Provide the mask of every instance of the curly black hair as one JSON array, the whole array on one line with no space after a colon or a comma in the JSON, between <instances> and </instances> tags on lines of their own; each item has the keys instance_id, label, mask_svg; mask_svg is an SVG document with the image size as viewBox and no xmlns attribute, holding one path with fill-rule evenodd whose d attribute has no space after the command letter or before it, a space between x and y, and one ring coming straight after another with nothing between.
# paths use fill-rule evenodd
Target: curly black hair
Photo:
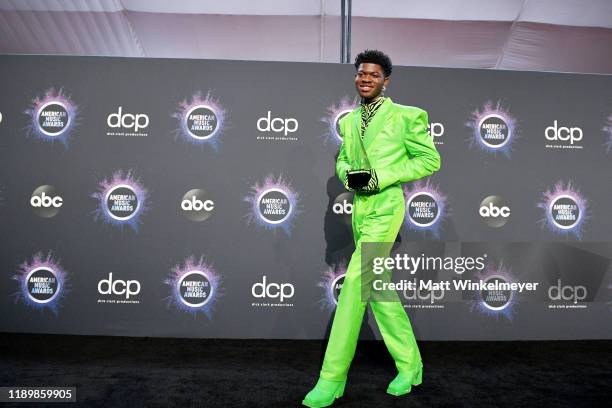
<instances>
[{"instance_id":1,"label":"curly black hair","mask_svg":"<svg viewBox=\"0 0 612 408\"><path fill-rule=\"evenodd\" d=\"M381 66L384 73L385 77L389 77L392 72L392 63L388 55L378 50L365 50L358 54L355 59L355 68L359 70L359 65L362 63L372 63L377 64Z\"/></svg>"}]
</instances>

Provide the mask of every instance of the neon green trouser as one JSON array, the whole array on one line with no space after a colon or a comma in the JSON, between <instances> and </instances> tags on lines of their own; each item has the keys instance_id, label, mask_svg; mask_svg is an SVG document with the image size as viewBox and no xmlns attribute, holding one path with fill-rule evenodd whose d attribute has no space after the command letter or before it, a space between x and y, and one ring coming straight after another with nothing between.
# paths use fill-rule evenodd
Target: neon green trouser
<instances>
[{"instance_id":1,"label":"neon green trouser","mask_svg":"<svg viewBox=\"0 0 612 408\"><path fill-rule=\"evenodd\" d=\"M320 377L332 381L341 381L347 378L348 370L354 355L366 305L361 296L362 275L361 260L361 242L383 242L394 243L404 218L405 206L402 189L397 185L386 189L380 193L372 196L355 195L353 205L352 224L356 249L349 262L337 305ZM411 371L422 361L409 319L398 297L397 301L369 302L386 346L394 360L398 371L403 372ZM383 256L389 256L390 246Z\"/></svg>"}]
</instances>

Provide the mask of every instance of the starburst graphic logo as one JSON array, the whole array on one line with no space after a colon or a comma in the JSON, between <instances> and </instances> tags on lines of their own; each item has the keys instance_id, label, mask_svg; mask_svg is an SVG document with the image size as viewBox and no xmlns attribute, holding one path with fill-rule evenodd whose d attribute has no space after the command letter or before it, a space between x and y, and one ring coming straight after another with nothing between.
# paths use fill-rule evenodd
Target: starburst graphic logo
<instances>
[{"instance_id":1,"label":"starburst graphic logo","mask_svg":"<svg viewBox=\"0 0 612 408\"><path fill-rule=\"evenodd\" d=\"M18 271L12 278L19 283L19 289L14 295L16 303L20 301L35 309L49 309L57 316L60 303L65 294L69 292L68 275L57 260L56 261L50 251L45 255L40 252L33 256L31 260L24 261L19 267Z\"/></svg>"},{"instance_id":2,"label":"starburst graphic logo","mask_svg":"<svg viewBox=\"0 0 612 408\"><path fill-rule=\"evenodd\" d=\"M38 96L33 99L30 106L23 112L30 118L28 126L26 128L26 134L49 143L60 142L67 148L72 133L77 123L78 107L62 89L57 90L50 88L45 92L44 96Z\"/></svg>"},{"instance_id":3,"label":"starburst graphic logo","mask_svg":"<svg viewBox=\"0 0 612 408\"><path fill-rule=\"evenodd\" d=\"M406 199L406 215L404 219L405 225L411 230L422 232L426 231L430 231L435 238L439 239L443 223L449 214L447 203L447 197L428 179L427 181L419 180L414 183L410 186L404 186L403 188Z\"/></svg>"},{"instance_id":4,"label":"starburst graphic logo","mask_svg":"<svg viewBox=\"0 0 612 408\"><path fill-rule=\"evenodd\" d=\"M91 196L98 200L98 205L94 213L96 221L101 220L106 223L115 226L122 227L127 224L137 233L140 224L142 215L148 210L148 192L134 176L131 171L124 172L118 169L110 179L104 179L99 182L97 191Z\"/></svg>"},{"instance_id":5,"label":"starburst graphic logo","mask_svg":"<svg viewBox=\"0 0 612 408\"><path fill-rule=\"evenodd\" d=\"M226 112L216 99L211 96L210 92L203 98L201 92L197 92L188 100L186 99L179 103L178 110L170 116L178 120L178 127L174 132L175 138L179 138L188 143L202 146L207 145L211 146L215 151L218 151L220 137L227 126L226 121Z\"/></svg>"},{"instance_id":6,"label":"starburst graphic logo","mask_svg":"<svg viewBox=\"0 0 612 408\"><path fill-rule=\"evenodd\" d=\"M554 233L567 236L572 233L579 240L581 240L585 221L589 218L588 212L588 202L570 182L565 185L561 180L555 184L553 188L544 192L540 202L536 205L545 212L545 217L539 220L543 227L545 226Z\"/></svg>"},{"instance_id":7,"label":"starburst graphic logo","mask_svg":"<svg viewBox=\"0 0 612 408\"><path fill-rule=\"evenodd\" d=\"M169 308L172 304L179 310L193 314L204 313L211 321L216 302L219 297L223 295L221 288L221 279L219 274L215 270L212 265L208 264L204 261L204 255L197 261L195 256L189 256L182 264L178 264L173 267L168 277L164 283L170 286L171 294L166 298Z\"/></svg>"},{"instance_id":8,"label":"starburst graphic logo","mask_svg":"<svg viewBox=\"0 0 612 408\"><path fill-rule=\"evenodd\" d=\"M486 285L486 289L475 291L475 298L471 303L472 307L472 311L476 310L487 315L497 317L502 316L511 321L513 317L513 311L518 299L516 291L504 289L504 285L513 283L511 271L500 262L499 266L496 268L489 265L479 276L481 281Z\"/></svg>"},{"instance_id":9,"label":"starburst graphic logo","mask_svg":"<svg viewBox=\"0 0 612 408\"><path fill-rule=\"evenodd\" d=\"M602 129L603 131L607 133L608 139L605 144L606 146L606 152L609 153L612 149L612 114L611 114L607 117L606 124Z\"/></svg>"},{"instance_id":10,"label":"starburst graphic logo","mask_svg":"<svg viewBox=\"0 0 612 408\"><path fill-rule=\"evenodd\" d=\"M329 267L324 273L322 280L316 285L324 290L324 295L320 302L321 310L334 310L337 304L346 273L346 263L343 263Z\"/></svg>"},{"instance_id":11,"label":"starburst graphic logo","mask_svg":"<svg viewBox=\"0 0 612 408\"><path fill-rule=\"evenodd\" d=\"M494 108L492 101L487 101L481 109L476 109L472 114L470 120L464 124L472 129L472 134L468 140L470 148L475 145L487 152L491 152L495 154L499 152L510 158L513 143L519 137L516 119L510 113L507 109L502 107L499 100Z\"/></svg>"},{"instance_id":12,"label":"starburst graphic logo","mask_svg":"<svg viewBox=\"0 0 612 408\"><path fill-rule=\"evenodd\" d=\"M282 228L289 235L290 235L295 217L301 212L299 208L299 195L291 186L288 181L284 180L282 175L276 178L272 175L268 175L261 184L257 183L251 187L249 194L243 199L250 204L250 211L246 214L247 224L254 223L259 226L269 229L273 229Z\"/></svg>"},{"instance_id":13,"label":"starburst graphic logo","mask_svg":"<svg viewBox=\"0 0 612 408\"><path fill-rule=\"evenodd\" d=\"M340 132L339 120L358 107L359 103L357 97L351 98L347 96L341 98L340 103L330 105L326 110L326 115L320 119L323 122L328 126L324 135L323 135L325 143L330 142L339 145L342 143L342 136Z\"/></svg>"}]
</instances>

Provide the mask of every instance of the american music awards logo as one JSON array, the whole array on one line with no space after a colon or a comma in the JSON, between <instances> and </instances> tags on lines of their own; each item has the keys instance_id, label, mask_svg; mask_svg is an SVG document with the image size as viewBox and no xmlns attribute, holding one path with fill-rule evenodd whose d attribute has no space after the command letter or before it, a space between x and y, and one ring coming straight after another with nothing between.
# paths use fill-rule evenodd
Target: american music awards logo
<instances>
[{"instance_id":1,"label":"american music awards logo","mask_svg":"<svg viewBox=\"0 0 612 408\"><path fill-rule=\"evenodd\" d=\"M282 176L275 177L269 174L262 183L258 182L250 188L249 194L244 197L244 201L248 202L250 206L250 211L246 214L247 224L253 223L261 227L268 229L275 229L280 228L290 235L295 217L302 211L298 208L299 204L299 195L292 187Z\"/></svg>"},{"instance_id":2,"label":"american music awards logo","mask_svg":"<svg viewBox=\"0 0 612 408\"><path fill-rule=\"evenodd\" d=\"M472 112L470 120L465 123L466 126L472 128L472 133L468 140L470 148L475 145L484 151L495 154L499 152L510 158L510 155L514 141L519 137L517 123L517 121L511 113L498 102L494 107L492 101L487 101L481 109L477 109Z\"/></svg>"},{"instance_id":3,"label":"american music awards logo","mask_svg":"<svg viewBox=\"0 0 612 408\"><path fill-rule=\"evenodd\" d=\"M409 185L405 185L403 188L406 199L406 206L405 204L406 215L404 219L404 224L411 230L421 232L430 231L435 238L439 239L444 221L450 214L447 203L447 197L441 192L439 188L428 179L426 182L419 180Z\"/></svg>"},{"instance_id":4,"label":"american music awards logo","mask_svg":"<svg viewBox=\"0 0 612 408\"><path fill-rule=\"evenodd\" d=\"M588 208L588 202L570 182L566 184L559 180L554 186L543 193L541 201L536 205L545 212L545 217L539 220L543 227L545 226L552 232L561 235L566 235L573 234L578 240L582 240L582 234L585 221L591 217L587 214Z\"/></svg>"},{"instance_id":5,"label":"american music awards logo","mask_svg":"<svg viewBox=\"0 0 612 408\"><path fill-rule=\"evenodd\" d=\"M478 279L483 281L485 285L495 287L492 289L478 290L474 292L474 299L471 303L471 309L487 315L497 317L502 316L511 321L513 316L514 306L516 305L518 298L516 291L503 289L503 284L512 284L514 281L510 269L506 267L500 262L499 266L495 267L488 265L484 271L478 275ZM500 287L495 289L496 285Z\"/></svg>"},{"instance_id":6,"label":"american music awards logo","mask_svg":"<svg viewBox=\"0 0 612 408\"><path fill-rule=\"evenodd\" d=\"M171 272L168 277L164 282L170 287L171 294L166 299L168 303L168 308L172 305L181 311L193 314L203 313L211 320L214 311L214 307L219 297L223 295L221 288L221 280L220 276L212 266L204 261L204 256L201 256L197 261L195 256L190 256L183 262L172 267Z\"/></svg>"},{"instance_id":7,"label":"american music awards logo","mask_svg":"<svg viewBox=\"0 0 612 408\"><path fill-rule=\"evenodd\" d=\"M134 176L131 171L124 172L119 170L114 173L110 179L104 179L99 182L97 191L91 196L99 201L94 214L95 221L99 220L111 225L121 227L127 225L137 232L141 221L142 215L148 210L149 204L148 192Z\"/></svg>"},{"instance_id":8,"label":"american music awards logo","mask_svg":"<svg viewBox=\"0 0 612 408\"><path fill-rule=\"evenodd\" d=\"M211 96L210 92L203 98L201 92L197 92L191 98L186 99L179 103L177 111L170 116L178 120L178 127L174 130L175 137L180 139L188 143L203 146L208 145L218 152L220 137L227 126L226 119L226 110L219 104L218 100Z\"/></svg>"},{"instance_id":9,"label":"american music awards logo","mask_svg":"<svg viewBox=\"0 0 612 408\"><path fill-rule=\"evenodd\" d=\"M38 310L48 309L57 315L60 304L65 294L69 292L68 275L59 262L49 251L45 256L41 251L30 259L23 262L19 267L18 271L12 278L18 282L19 286L19 290L14 294L16 302L22 302L28 306Z\"/></svg>"},{"instance_id":10,"label":"american music awards logo","mask_svg":"<svg viewBox=\"0 0 612 408\"><path fill-rule=\"evenodd\" d=\"M26 134L50 143L61 142L67 149L70 138L77 124L77 119L79 108L62 89L49 88L42 96L36 96L32 101L30 106L23 113L29 116L29 123L26 127Z\"/></svg>"},{"instance_id":11,"label":"american music awards logo","mask_svg":"<svg viewBox=\"0 0 612 408\"><path fill-rule=\"evenodd\" d=\"M330 142L339 146L342 142L342 136L340 133L339 121L345 116L359 106L359 101L357 97L352 97L345 96L341 98L339 103L330 105L326 110L326 115L319 119L327 125L326 130L323 136L324 140L324 143Z\"/></svg>"},{"instance_id":12,"label":"american music awards logo","mask_svg":"<svg viewBox=\"0 0 612 408\"><path fill-rule=\"evenodd\" d=\"M316 285L324 290L324 297L319 301L321 310L334 310L337 304L346 273L347 266L345 263L334 265L330 267L324 272L322 280Z\"/></svg>"}]
</instances>

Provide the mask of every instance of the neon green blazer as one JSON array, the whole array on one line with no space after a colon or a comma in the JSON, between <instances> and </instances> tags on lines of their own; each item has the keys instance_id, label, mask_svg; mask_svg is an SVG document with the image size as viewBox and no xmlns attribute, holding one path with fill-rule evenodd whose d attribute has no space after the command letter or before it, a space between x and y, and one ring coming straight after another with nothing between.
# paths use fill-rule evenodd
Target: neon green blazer
<instances>
[{"instance_id":1,"label":"neon green blazer","mask_svg":"<svg viewBox=\"0 0 612 408\"><path fill-rule=\"evenodd\" d=\"M415 180L430 175L440 169L441 160L433 142L433 138L427 133L428 121L428 115L426 111L417 107L400 105L387 98L380 107L366 128L363 143L371 166L377 173L380 192L388 187ZM361 105L338 121L343 140L336 164L336 174L346 187L346 170L364 168L364 160L359 140L361 120Z\"/></svg>"}]
</instances>

